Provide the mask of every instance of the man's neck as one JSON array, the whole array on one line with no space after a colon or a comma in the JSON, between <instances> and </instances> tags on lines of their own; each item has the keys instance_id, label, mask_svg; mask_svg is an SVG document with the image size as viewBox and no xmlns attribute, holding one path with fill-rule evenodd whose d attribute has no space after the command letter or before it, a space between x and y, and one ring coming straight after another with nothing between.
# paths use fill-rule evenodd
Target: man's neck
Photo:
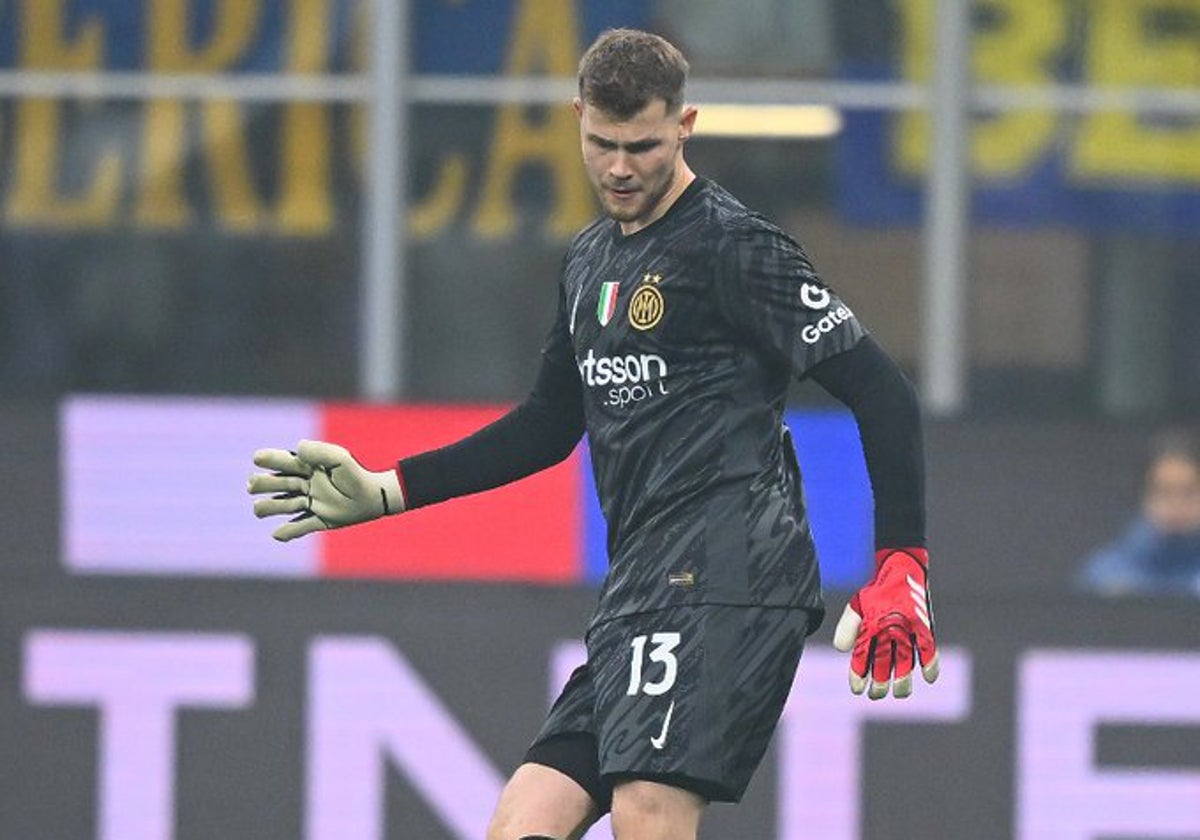
<instances>
[{"instance_id":1,"label":"man's neck","mask_svg":"<svg viewBox=\"0 0 1200 840\"><path fill-rule=\"evenodd\" d=\"M680 165L676 170L671 187L659 202L654 213L645 219L627 224L623 222L619 223L622 234L628 236L645 228L662 218L670 209L696 177L694 173L686 163L681 161Z\"/></svg>"}]
</instances>

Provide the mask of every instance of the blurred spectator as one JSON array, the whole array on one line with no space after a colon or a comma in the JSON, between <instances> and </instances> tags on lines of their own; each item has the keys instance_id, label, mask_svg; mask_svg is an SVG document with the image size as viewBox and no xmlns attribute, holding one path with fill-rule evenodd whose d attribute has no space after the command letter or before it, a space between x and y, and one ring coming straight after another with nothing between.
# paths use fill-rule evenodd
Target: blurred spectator
<instances>
[{"instance_id":1,"label":"blurred spectator","mask_svg":"<svg viewBox=\"0 0 1200 840\"><path fill-rule=\"evenodd\" d=\"M1141 511L1121 537L1092 556L1080 574L1079 582L1086 590L1105 595L1200 595L1200 444L1194 435L1180 431L1170 431L1153 440L1143 482Z\"/></svg>"}]
</instances>

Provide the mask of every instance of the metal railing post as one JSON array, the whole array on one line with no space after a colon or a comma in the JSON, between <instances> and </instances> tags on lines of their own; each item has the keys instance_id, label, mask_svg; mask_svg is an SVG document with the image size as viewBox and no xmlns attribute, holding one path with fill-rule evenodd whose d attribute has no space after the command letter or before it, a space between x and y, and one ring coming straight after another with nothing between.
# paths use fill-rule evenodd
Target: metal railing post
<instances>
[{"instance_id":1,"label":"metal railing post","mask_svg":"<svg viewBox=\"0 0 1200 840\"><path fill-rule=\"evenodd\" d=\"M930 116L932 127L926 196L925 241L925 272L921 320L922 344L921 389L925 408L933 416L954 416L965 408L968 352L966 331L967 305L966 255L970 207L970 159L968 142L970 79L969 47L971 31L970 0L938 0L935 64L931 88Z\"/></svg>"},{"instance_id":2,"label":"metal railing post","mask_svg":"<svg viewBox=\"0 0 1200 840\"><path fill-rule=\"evenodd\" d=\"M364 205L362 217L362 278L360 286L360 329L359 390L361 398L377 401L398 400L405 392L406 297L407 286L406 263L407 152L408 0L375 0L371 25L371 92L369 100L368 164L364 186Z\"/></svg>"}]
</instances>

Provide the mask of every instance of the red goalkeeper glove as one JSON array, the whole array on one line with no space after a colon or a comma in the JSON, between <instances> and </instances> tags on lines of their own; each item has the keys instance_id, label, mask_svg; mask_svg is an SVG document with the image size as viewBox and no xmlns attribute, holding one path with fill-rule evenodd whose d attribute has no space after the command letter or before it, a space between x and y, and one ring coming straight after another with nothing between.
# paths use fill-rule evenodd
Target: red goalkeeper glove
<instances>
[{"instance_id":1,"label":"red goalkeeper glove","mask_svg":"<svg viewBox=\"0 0 1200 840\"><path fill-rule=\"evenodd\" d=\"M852 597L837 625L834 636L834 646L841 652L852 652L849 679L853 694L866 692L872 700L886 697L890 686L896 699L910 696L913 686L912 673L918 657L925 680L932 684L940 673L931 601L927 586L928 554L922 547L877 550L875 578Z\"/></svg>"}]
</instances>

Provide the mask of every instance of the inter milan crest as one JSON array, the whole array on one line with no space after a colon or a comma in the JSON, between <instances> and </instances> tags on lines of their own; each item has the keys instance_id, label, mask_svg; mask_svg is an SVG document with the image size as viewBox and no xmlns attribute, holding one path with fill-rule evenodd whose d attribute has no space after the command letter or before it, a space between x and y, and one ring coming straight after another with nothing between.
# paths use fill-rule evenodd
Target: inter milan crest
<instances>
[{"instance_id":1,"label":"inter milan crest","mask_svg":"<svg viewBox=\"0 0 1200 840\"><path fill-rule=\"evenodd\" d=\"M663 279L661 275L647 273L643 279L643 285L639 286L631 298L628 311L630 324L638 330L649 330L658 324L662 317L665 307L663 296L656 286Z\"/></svg>"},{"instance_id":2,"label":"inter milan crest","mask_svg":"<svg viewBox=\"0 0 1200 840\"><path fill-rule=\"evenodd\" d=\"M597 308L598 321L602 327L608 324L616 310L619 291L619 282L604 282L601 287Z\"/></svg>"}]
</instances>

